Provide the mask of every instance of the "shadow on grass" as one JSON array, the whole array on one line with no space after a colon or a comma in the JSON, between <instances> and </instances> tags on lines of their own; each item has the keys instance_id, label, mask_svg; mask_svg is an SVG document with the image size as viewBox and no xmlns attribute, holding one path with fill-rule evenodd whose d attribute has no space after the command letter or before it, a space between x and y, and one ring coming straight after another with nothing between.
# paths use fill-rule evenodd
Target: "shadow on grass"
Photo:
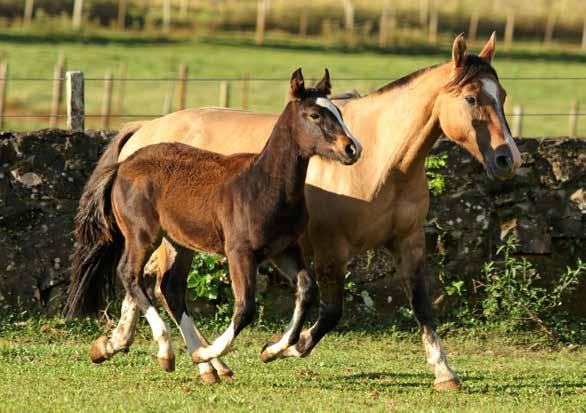
<instances>
[{"instance_id":1,"label":"shadow on grass","mask_svg":"<svg viewBox=\"0 0 586 413\"><path fill-rule=\"evenodd\" d=\"M393 45L382 49L373 44L363 44L355 46L350 46L339 42L332 44L325 45L321 43L290 41L283 39L267 39L261 49L289 50L294 51L330 52L352 54L361 54L365 52L384 55L391 54L414 56L422 55L443 57L446 61L451 54L451 45L438 45L432 46L424 43L402 44ZM554 62L571 62L586 63L586 53L566 51L555 51L521 49L510 51L498 51L499 58L543 61ZM255 44L253 38L245 36L233 37L218 36L220 37L201 37L200 41L208 44L232 47L260 47Z\"/></svg>"},{"instance_id":2,"label":"shadow on grass","mask_svg":"<svg viewBox=\"0 0 586 413\"><path fill-rule=\"evenodd\" d=\"M179 44L187 42L187 39L172 39L162 36L128 36L114 35L110 36L101 34L82 34L71 32L54 33L48 32L28 33L30 32L0 32L0 42L7 42L21 44L54 44L58 43L87 44L101 45L114 44L122 46L135 46L159 44Z\"/></svg>"}]
</instances>

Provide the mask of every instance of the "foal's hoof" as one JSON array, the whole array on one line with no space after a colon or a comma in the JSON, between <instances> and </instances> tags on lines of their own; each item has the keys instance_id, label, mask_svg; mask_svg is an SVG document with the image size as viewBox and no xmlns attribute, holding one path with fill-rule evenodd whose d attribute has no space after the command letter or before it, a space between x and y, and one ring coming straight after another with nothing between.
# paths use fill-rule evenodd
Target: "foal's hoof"
<instances>
[{"instance_id":1,"label":"foal's hoof","mask_svg":"<svg viewBox=\"0 0 586 413\"><path fill-rule=\"evenodd\" d=\"M279 354L269 351L268 350L269 347L275 343L267 343L263 348L261 351L260 357L262 361L262 362L267 363L271 362L279 358Z\"/></svg>"},{"instance_id":2,"label":"foal's hoof","mask_svg":"<svg viewBox=\"0 0 586 413\"><path fill-rule=\"evenodd\" d=\"M158 363L161 368L165 371L168 372L173 372L175 369L175 357L171 358L167 359L168 358L157 357Z\"/></svg>"},{"instance_id":3,"label":"foal's hoof","mask_svg":"<svg viewBox=\"0 0 586 413\"><path fill-rule=\"evenodd\" d=\"M224 371L218 372L219 377L223 380L228 381L232 381L236 379L236 378L233 372L229 369L226 371Z\"/></svg>"},{"instance_id":4,"label":"foal's hoof","mask_svg":"<svg viewBox=\"0 0 586 413\"><path fill-rule=\"evenodd\" d=\"M454 379L449 379L444 381L438 382L434 382L434 389L438 391L457 391L461 390L461 385L460 381L456 378L452 378Z\"/></svg>"},{"instance_id":5,"label":"foal's hoof","mask_svg":"<svg viewBox=\"0 0 586 413\"><path fill-rule=\"evenodd\" d=\"M212 369L212 371L207 372L199 374L202 381L208 384L214 384L219 383L220 379L216 371Z\"/></svg>"},{"instance_id":6,"label":"foal's hoof","mask_svg":"<svg viewBox=\"0 0 586 413\"><path fill-rule=\"evenodd\" d=\"M99 364L105 361L109 358L107 347L109 340L108 336L101 336L93 342L90 351L90 356L92 363Z\"/></svg>"}]
</instances>

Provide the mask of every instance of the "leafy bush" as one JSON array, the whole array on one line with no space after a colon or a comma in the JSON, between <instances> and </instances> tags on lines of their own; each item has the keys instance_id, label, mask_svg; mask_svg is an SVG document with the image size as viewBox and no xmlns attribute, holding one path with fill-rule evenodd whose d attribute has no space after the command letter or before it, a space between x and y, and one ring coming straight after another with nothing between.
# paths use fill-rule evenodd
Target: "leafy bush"
<instances>
[{"instance_id":1,"label":"leafy bush","mask_svg":"<svg viewBox=\"0 0 586 413\"><path fill-rule=\"evenodd\" d=\"M438 156L430 155L426 158L425 163L426 173L428 180L428 186L430 191L432 195L437 196L443 193L446 185L444 176L439 172L442 168L446 166L447 154L442 154Z\"/></svg>"},{"instance_id":2,"label":"leafy bush","mask_svg":"<svg viewBox=\"0 0 586 413\"><path fill-rule=\"evenodd\" d=\"M497 255L501 258L495 262L487 262L484 266L482 280L477 282L477 286L483 292L483 297L480 303L483 317L490 322L506 323L510 328L515 329L525 327L529 324L534 324L550 338L555 341L573 341L581 339L576 331L572 330L567 314L560 310L565 296L575 290L586 271L586 264L579 259L575 268L569 268L553 282L551 286L547 288L539 283L541 276L531 262L524 257L519 258L514 255L518 248L517 240L511 236L497 251Z\"/></svg>"},{"instance_id":3,"label":"leafy bush","mask_svg":"<svg viewBox=\"0 0 586 413\"><path fill-rule=\"evenodd\" d=\"M223 301L230 296L230 292L227 263L223 257L214 254L204 253L197 253L194 258L190 274L188 276L188 288L192 293L193 299L203 299L216 302Z\"/></svg>"}]
</instances>

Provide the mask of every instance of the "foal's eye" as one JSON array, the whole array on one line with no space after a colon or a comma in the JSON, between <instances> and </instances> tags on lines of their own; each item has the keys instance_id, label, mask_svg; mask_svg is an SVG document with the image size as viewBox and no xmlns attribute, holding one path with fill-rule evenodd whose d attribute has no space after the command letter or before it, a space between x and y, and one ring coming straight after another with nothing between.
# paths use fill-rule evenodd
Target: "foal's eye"
<instances>
[{"instance_id":1,"label":"foal's eye","mask_svg":"<svg viewBox=\"0 0 586 413\"><path fill-rule=\"evenodd\" d=\"M310 118L313 120L318 120L320 117L320 115L316 113L312 113L311 115L310 113Z\"/></svg>"},{"instance_id":2,"label":"foal's eye","mask_svg":"<svg viewBox=\"0 0 586 413\"><path fill-rule=\"evenodd\" d=\"M475 105L476 103L476 98L472 96L468 96L465 98L468 104L471 105Z\"/></svg>"}]
</instances>

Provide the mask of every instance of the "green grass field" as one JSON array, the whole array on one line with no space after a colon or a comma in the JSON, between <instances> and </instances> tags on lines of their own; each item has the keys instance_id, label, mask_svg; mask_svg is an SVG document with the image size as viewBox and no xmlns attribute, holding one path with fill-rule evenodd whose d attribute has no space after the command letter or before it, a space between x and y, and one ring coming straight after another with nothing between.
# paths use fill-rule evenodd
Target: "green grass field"
<instances>
[{"instance_id":1,"label":"green grass field","mask_svg":"<svg viewBox=\"0 0 586 413\"><path fill-rule=\"evenodd\" d=\"M447 60L450 55L450 38L442 38L441 47L436 48L420 45L398 44L384 53L367 46L350 50L336 43L321 39L296 40L278 33L269 35L266 47L253 46L250 34L227 34L210 37L161 39L132 33L120 35L102 31L78 36L65 31L32 32L13 29L0 32L0 50L9 64L9 75L13 77L51 77L58 53L64 52L69 70L83 70L88 80L86 84L86 114L99 114L102 106L103 75L110 69L116 77L120 63L127 64L127 77L176 77L179 63L188 64L191 77L224 78L240 78L246 71L253 78L276 78L287 79L296 67L302 66L307 77L320 77L325 66L331 69L335 93L355 88L366 93L415 70ZM586 55L575 47L555 45L547 49L520 44L507 54L497 44L497 55L494 64L501 77L579 76L586 77ZM509 96L506 109L510 113L514 105L522 104L526 113L568 113L573 99L586 105L586 80L502 80ZM8 88L8 114L49 114L52 85L50 81L10 81ZM167 80L142 82L126 81L126 95L123 114L159 115L163 109L165 98L174 85ZM284 105L288 81L259 81L250 83L249 109L264 111L280 111ZM568 130L568 116L556 117L529 116L523 119L523 134L527 136L566 135ZM218 105L219 81L212 80L201 82L188 82L187 105L193 107ZM21 119L9 118L5 129L28 130L47 126L46 118ZM241 107L241 82L231 82L231 106ZM578 131L586 135L586 117L581 117ZM97 118L88 118L88 126L96 128L101 125ZM110 126L116 128L127 119L115 118ZM336 81L336 78L367 78L372 80ZM483 44L478 43L468 46L477 53ZM114 86L114 106L116 110L117 90Z\"/></svg>"},{"instance_id":2,"label":"green grass field","mask_svg":"<svg viewBox=\"0 0 586 413\"><path fill-rule=\"evenodd\" d=\"M197 372L185 351L179 351L176 371L170 374L159 370L155 357L156 345L149 340L148 327L141 325L137 341L128 354L121 354L101 365L91 365L88 355L89 345L103 327L92 323L92 328L56 321L42 322L30 321L5 323L0 338L0 411L275 411L405 411L531 412L544 411L586 411L586 373L584 349L537 348L519 343L531 341L517 337L467 338L448 337L445 342L449 356L464 382L464 390L456 394L436 393L431 386L433 376L426 366L422 347L416 334L372 332L333 333L327 336L309 358L280 361L265 366L258 358L260 349L274 331L264 328L247 329L238 339L235 348L225 359L236 372L237 380L216 385L206 385L198 379ZM184 349L174 330L175 349ZM211 337L219 332L204 328Z\"/></svg>"}]
</instances>

